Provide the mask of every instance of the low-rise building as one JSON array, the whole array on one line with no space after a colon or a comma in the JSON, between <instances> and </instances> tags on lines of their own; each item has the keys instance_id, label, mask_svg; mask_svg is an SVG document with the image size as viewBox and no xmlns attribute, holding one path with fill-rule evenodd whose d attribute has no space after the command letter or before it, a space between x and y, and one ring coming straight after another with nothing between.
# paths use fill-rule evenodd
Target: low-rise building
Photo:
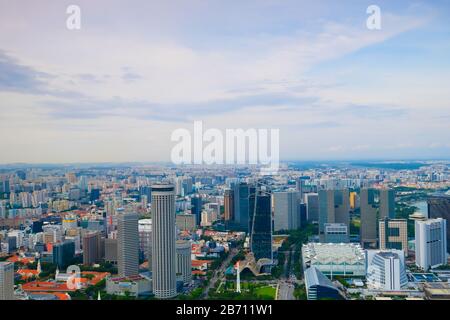
<instances>
[{"instance_id":1,"label":"low-rise building","mask_svg":"<svg viewBox=\"0 0 450 320\"><path fill-rule=\"evenodd\" d=\"M116 278L108 277L106 280L106 290L108 294L117 295L128 295L136 297L138 296L149 295L152 293L152 280L148 278L141 275L135 275L137 276L121 277Z\"/></svg>"},{"instance_id":2,"label":"low-rise building","mask_svg":"<svg viewBox=\"0 0 450 320\"><path fill-rule=\"evenodd\" d=\"M309 243L302 246L302 254L303 268L306 269L313 266L320 270L324 274L328 276L365 276L366 272L366 263L365 252L359 244L349 243L341 243L337 244L331 243Z\"/></svg>"}]
</instances>

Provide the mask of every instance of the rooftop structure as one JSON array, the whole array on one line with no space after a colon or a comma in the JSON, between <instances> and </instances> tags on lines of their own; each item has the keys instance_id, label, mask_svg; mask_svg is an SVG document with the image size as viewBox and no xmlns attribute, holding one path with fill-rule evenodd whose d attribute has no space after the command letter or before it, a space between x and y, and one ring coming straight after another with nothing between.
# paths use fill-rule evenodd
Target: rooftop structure
<instances>
[{"instance_id":1,"label":"rooftop structure","mask_svg":"<svg viewBox=\"0 0 450 320\"><path fill-rule=\"evenodd\" d=\"M337 244L329 243L309 243L302 246L303 265L304 269L314 266L318 268L323 274L333 276L333 275L352 276L365 276L365 252L359 244L347 243L341 243Z\"/></svg>"}]
</instances>

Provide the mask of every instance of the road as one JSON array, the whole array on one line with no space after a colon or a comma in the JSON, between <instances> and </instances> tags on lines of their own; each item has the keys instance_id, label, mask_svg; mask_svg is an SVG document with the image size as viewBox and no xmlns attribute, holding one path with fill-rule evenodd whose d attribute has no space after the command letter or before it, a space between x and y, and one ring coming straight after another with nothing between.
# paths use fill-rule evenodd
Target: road
<instances>
[{"instance_id":1,"label":"road","mask_svg":"<svg viewBox=\"0 0 450 320\"><path fill-rule=\"evenodd\" d=\"M234 248L232 249L231 249L229 254L227 258L224 260L219 268L215 270L213 275L207 286L205 288L202 295L203 298L206 299L208 298L210 289L213 288L220 275L225 273L227 267L230 265L231 261L235 255L239 252L238 248Z\"/></svg>"},{"instance_id":2,"label":"road","mask_svg":"<svg viewBox=\"0 0 450 320\"><path fill-rule=\"evenodd\" d=\"M294 293L294 284L291 283L284 280L281 280L278 287L278 293L276 299L277 300L295 300Z\"/></svg>"}]
</instances>

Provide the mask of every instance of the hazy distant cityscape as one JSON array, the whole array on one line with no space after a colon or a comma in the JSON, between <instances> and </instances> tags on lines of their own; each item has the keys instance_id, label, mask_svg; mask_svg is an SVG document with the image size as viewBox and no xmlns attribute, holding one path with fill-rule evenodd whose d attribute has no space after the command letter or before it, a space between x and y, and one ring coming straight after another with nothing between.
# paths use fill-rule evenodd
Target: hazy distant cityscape
<instances>
[{"instance_id":1,"label":"hazy distant cityscape","mask_svg":"<svg viewBox=\"0 0 450 320\"><path fill-rule=\"evenodd\" d=\"M306 304L317 314L327 311L335 317L343 304L362 307L376 300L450 300L450 9L449 0L243 0L58 0L0 0L0 298L5 310L29 311L64 318L71 312L96 319L123 307L129 318L138 316L137 306L163 317L176 314L177 318L236 316L303 316ZM339 308L322 308L310 301L338 300ZM71 300L72 308L63 303L59 314L50 301ZM404 319L412 308L396 308ZM91 304L99 316L83 308Z\"/></svg>"},{"instance_id":2,"label":"hazy distant cityscape","mask_svg":"<svg viewBox=\"0 0 450 320\"><path fill-rule=\"evenodd\" d=\"M0 298L25 300L114 299L238 299L278 300L363 299L450 299L450 266L448 262L449 235L447 222L450 212L450 162L446 161L406 162L304 163L300 162L282 163L276 176L261 176L256 166L224 166L122 165L89 166L61 165L3 167L0 172L0 241L1 245L0 282Z\"/></svg>"}]
</instances>

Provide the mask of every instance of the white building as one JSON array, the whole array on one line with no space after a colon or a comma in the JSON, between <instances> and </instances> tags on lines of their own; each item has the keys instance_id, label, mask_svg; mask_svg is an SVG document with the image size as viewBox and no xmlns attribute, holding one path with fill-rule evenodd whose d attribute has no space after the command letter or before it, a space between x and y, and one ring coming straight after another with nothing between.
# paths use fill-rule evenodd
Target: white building
<instances>
[{"instance_id":1,"label":"white building","mask_svg":"<svg viewBox=\"0 0 450 320\"><path fill-rule=\"evenodd\" d=\"M144 295L149 295L152 291L152 281L150 278L140 275L136 275L136 276L112 278L113 277L106 277L106 290L108 294L119 295L124 295L128 294L132 296L136 297Z\"/></svg>"},{"instance_id":2,"label":"white building","mask_svg":"<svg viewBox=\"0 0 450 320\"><path fill-rule=\"evenodd\" d=\"M367 273L366 277L367 281L367 285L371 288L388 291L397 291L402 289L408 282L405 269L404 251L400 250L390 250L386 251L372 250L367 250Z\"/></svg>"},{"instance_id":3,"label":"white building","mask_svg":"<svg viewBox=\"0 0 450 320\"><path fill-rule=\"evenodd\" d=\"M415 226L415 245L416 265L425 270L445 264L447 264L447 254L446 250L447 246L446 235L446 220L441 218L434 219L430 219L422 221L416 219Z\"/></svg>"},{"instance_id":4,"label":"white building","mask_svg":"<svg viewBox=\"0 0 450 320\"><path fill-rule=\"evenodd\" d=\"M340 276L366 276L366 259L365 252L359 244L351 243L341 243L337 244L331 243L309 243L302 246L302 258L304 271L305 269L314 266L324 274L332 277L337 275Z\"/></svg>"}]
</instances>

